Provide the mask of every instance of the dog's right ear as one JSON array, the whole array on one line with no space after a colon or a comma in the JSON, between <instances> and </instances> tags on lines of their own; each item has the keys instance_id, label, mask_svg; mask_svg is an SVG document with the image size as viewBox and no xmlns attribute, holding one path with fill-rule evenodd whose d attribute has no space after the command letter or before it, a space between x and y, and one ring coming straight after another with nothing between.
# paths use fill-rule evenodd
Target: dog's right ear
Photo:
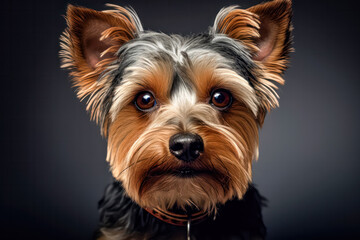
<instances>
[{"instance_id":1,"label":"dog's right ear","mask_svg":"<svg viewBox=\"0 0 360 240\"><path fill-rule=\"evenodd\" d=\"M101 116L101 107L100 105L102 94L106 89L105 82L98 81L99 75L105 70L107 65L116 59L116 53L123 44L135 38L143 30L140 22L135 12L131 9L113 5L107 5L115 9L104 11L96 11L91 9L69 5L67 11L66 19L68 27L63 33L61 37L61 47L60 56L62 64L61 67L72 70L70 74L74 80L74 86L77 87L77 96L82 99L88 96L90 97L88 101L87 110L91 110L92 118L98 121Z\"/></svg>"}]
</instances>

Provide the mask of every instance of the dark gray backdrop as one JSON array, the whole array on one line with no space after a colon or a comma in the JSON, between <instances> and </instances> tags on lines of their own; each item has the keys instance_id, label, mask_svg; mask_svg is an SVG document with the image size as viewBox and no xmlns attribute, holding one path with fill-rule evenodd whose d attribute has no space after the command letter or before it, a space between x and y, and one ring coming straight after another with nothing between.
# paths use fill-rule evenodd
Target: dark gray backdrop
<instances>
[{"instance_id":1,"label":"dark gray backdrop","mask_svg":"<svg viewBox=\"0 0 360 240\"><path fill-rule=\"evenodd\" d=\"M270 239L354 239L360 236L360 201L359 124L360 117L359 104L359 14L357 1L295 0L294 5L295 47L297 52L292 55L291 67L285 75L286 85L280 89L280 108L268 115L261 133L259 161L254 164L254 181L269 202L264 215ZM100 136L98 127L89 120L83 103L79 103L74 94L66 72L59 69L58 50L58 38L65 26L65 20L61 17L66 11L67 1L17 1L5 0L1 8L1 84L0 136L1 140L0 195L0 239L89 239L97 224L96 206L106 184L112 180L105 160L107 143ZM168 33L185 33L205 31L221 7L237 3L246 8L260 2L252 0L197 1L193 0L171 2L165 1L126 0L110 2L121 5L132 5L137 11L146 29L158 30ZM104 10L105 0L78 0L71 3Z\"/></svg>"}]
</instances>

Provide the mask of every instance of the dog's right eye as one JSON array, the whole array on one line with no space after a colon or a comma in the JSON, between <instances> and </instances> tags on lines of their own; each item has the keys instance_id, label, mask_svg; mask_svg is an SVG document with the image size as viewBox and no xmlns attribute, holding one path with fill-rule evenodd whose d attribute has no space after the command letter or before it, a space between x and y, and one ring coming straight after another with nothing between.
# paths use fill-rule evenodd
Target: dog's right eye
<instances>
[{"instance_id":1,"label":"dog's right eye","mask_svg":"<svg viewBox=\"0 0 360 240\"><path fill-rule=\"evenodd\" d=\"M155 99L152 93L145 91L147 92L142 92L137 95L134 102L136 107L140 110L146 112L151 111L156 105L157 104Z\"/></svg>"}]
</instances>

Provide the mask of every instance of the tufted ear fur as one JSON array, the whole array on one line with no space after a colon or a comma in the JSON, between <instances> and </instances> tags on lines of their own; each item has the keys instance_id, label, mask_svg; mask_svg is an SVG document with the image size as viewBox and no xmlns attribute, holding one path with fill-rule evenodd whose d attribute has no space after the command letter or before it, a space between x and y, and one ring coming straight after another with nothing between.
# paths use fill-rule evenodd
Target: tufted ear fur
<instances>
[{"instance_id":1,"label":"tufted ear fur","mask_svg":"<svg viewBox=\"0 0 360 240\"><path fill-rule=\"evenodd\" d=\"M274 0L257 5L245 10L234 7L229 7L221 10L215 19L214 30L215 34L225 34L231 38L239 40L249 51L253 59L261 69L260 74L257 74L257 79L254 80L253 84L261 100L261 106L265 112L278 105L278 94L274 91L278 88L273 82L284 84L284 80L282 79L281 75L287 67L289 54L292 50L291 46L292 40L291 34L292 28L291 22L292 12L292 4L291 0ZM260 115L265 116L265 114Z\"/></svg>"},{"instance_id":2,"label":"tufted ear fur","mask_svg":"<svg viewBox=\"0 0 360 240\"><path fill-rule=\"evenodd\" d=\"M96 11L91 9L69 5L67 11L66 19L68 27L63 33L61 37L61 47L60 56L62 63L62 68L66 68L71 70L70 74L74 80L74 86L77 87L77 96L81 99L89 97L87 106L87 110L90 110L92 119L104 121L104 116L101 116L101 103L105 94L102 94L107 91L106 81L99 78L100 74L104 72L107 66L116 59L116 53L123 44L135 38L143 30L140 22L136 14L132 9L128 9L113 5L107 5L115 9L104 11Z\"/></svg>"},{"instance_id":3,"label":"tufted ear fur","mask_svg":"<svg viewBox=\"0 0 360 240\"><path fill-rule=\"evenodd\" d=\"M260 22L259 37L255 38L255 43L259 50L254 54L254 59L262 62L273 71L281 73L286 69L288 54L292 51L291 44L291 35L292 28L291 24L292 10L292 4L291 0L277 0L254 6L246 10L257 15Z\"/></svg>"}]
</instances>

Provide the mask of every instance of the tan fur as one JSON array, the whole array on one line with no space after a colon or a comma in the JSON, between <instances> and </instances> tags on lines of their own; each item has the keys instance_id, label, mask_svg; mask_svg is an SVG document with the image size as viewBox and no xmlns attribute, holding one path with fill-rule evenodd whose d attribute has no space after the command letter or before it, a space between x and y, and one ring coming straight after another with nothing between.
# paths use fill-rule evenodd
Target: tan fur
<instances>
[{"instance_id":1,"label":"tan fur","mask_svg":"<svg viewBox=\"0 0 360 240\"><path fill-rule=\"evenodd\" d=\"M218 20L216 27L215 25L216 30L242 42L252 53L254 59L258 61L257 64L260 68L257 74L257 81L252 82L261 100L263 108L267 111L278 106L278 96L275 91L278 87L273 83L284 84L284 81L281 75L286 68L288 61L288 54L293 50L290 45L291 44L290 33L292 31L291 20L292 11L291 10L291 0L275 0L254 6L246 10L234 8L224 17ZM264 56L261 50L263 46L267 52Z\"/></svg>"},{"instance_id":2,"label":"tan fur","mask_svg":"<svg viewBox=\"0 0 360 240\"><path fill-rule=\"evenodd\" d=\"M136 94L142 90L146 90L155 94L158 104L167 104L167 98L169 94L170 82L173 74L173 70L171 66L171 62L159 61L145 59L139 62L136 66L131 67L127 68L129 73L124 75L122 84L117 87L115 91L115 96L113 100L113 104L110 110L112 121L114 121L118 115L118 113L122 108L122 106L126 104L131 100L133 100Z\"/></svg>"},{"instance_id":3,"label":"tan fur","mask_svg":"<svg viewBox=\"0 0 360 240\"><path fill-rule=\"evenodd\" d=\"M82 100L88 96L87 109L91 114L91 118L98 122L100 111L100 102L104 93L108 87L108 79L104 77L101 81L97 81L100 74L104 72L109 64L116 59L115 53L120 47L124 43L135 37L135 33L139 30L127 9L113 5L114 10L103 11L101 12L86 8L69 5L66 19L68 27L63 33L61 37L61 47L60 56L62 63L61 67L66 68L71 70L70 74L73 78L73 86L77 88L77 97ZM102 41L106 46L101 54L99 51L99 60L93 68L86 57L86 53L84 50L84 46L89 35L95 40Z\"/></svg>"}]
</instances>

